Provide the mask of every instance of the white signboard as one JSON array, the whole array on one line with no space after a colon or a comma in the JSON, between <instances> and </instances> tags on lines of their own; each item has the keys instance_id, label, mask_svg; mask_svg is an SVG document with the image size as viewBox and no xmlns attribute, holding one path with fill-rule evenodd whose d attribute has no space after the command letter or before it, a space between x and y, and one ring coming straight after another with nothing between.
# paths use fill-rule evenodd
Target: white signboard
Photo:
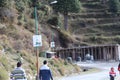
<instances>
[{"instance_id":1,"label":"white signboard","mask_svg":"<svg viewBox=\"0 0 120 80\"><path fill-rule=\"evenodd\" d=\"M50 43L51 48L54 48L55 46L55 42L51 42L51 45Z\"/></svg>"},{"instance_id":2,"label":"white signboard","mask_svg":"<svg viewBox=\"0 0 120 80\"><path fill-rule=\"evenodd\" d=\"M40 35L33 35L33 47L37 47L42 46L42 36Z\"/></svg>"}]
</instances>

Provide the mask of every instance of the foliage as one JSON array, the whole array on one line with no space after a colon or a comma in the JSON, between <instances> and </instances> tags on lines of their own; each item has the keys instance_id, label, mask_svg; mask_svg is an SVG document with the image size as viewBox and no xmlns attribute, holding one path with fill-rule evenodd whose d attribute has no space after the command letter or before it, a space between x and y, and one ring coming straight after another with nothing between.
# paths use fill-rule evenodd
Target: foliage
<instances>
[{"instance_id":1,"label":"foliage","mask_svg":"<svg viewBox=\"0 0 120 80\"><path fill-rule=\"evenodd\" d=\"M58 0L58 2L57 3L53 5L53 8L58 12L60 12L64 14L70 12L76 13L80 11L81 5L79 0Z\"/></svg>"},{"instance_id":2,"label":"foliage","mask_svg":"<svg viewBox=\"0 0 120 80\"><path fill-rule=\"evenodd\" d=\"M0 0L0 7L5 7L9 8L10 6L11 0Z\"/></svg>"},{"instance_id":3,"label":"foliage","mask_svg":"<svg viewBox=\"0 0 120 80\"><path fill-rule=\"evenodd\" d=\"M51 17L50 19L48 19L47 23L52 24L50 25L58 26L60 23L59 17L55 16Z\"/></svg>"},{"instance_id":4,"label":"foliage","mask_svg":"<svg viewBox=\"0 0 120 80\"><path fill-rule=\"evenodd\" d=\"M23 12L25 9L25 2L24 4L23 0L16 0L16 8L19 12Z\"/></svg>"},{"instance_id":5,"label":"foliage","mask_svg":"<svg viewBox=\"0 0 120 80\"><path fill-rule=\"evenodd\" d=\"M47 52L40 52L39 55L39 57L45 57L45 53Z\"/></svg>"},{"instance_id":6,"label":"foliage","mask_svg":"<svg viewBox=\"0 0 120 80\"><path fill-rule=\"evenodd\" d=\"M78 13L80 11L81 5L79 0L58 0L58 2L57 3L53 5L53 9L54 7L55 11L60 12L64 15L64 26L65 30L68 30L68 14L69 12L74 13Z\"/></svg>"},{"instance_id":7,"label":"foliage","mask_svg":"<svg viewBox=\"0 0 120 80\"><path fill-rule=\"evenodd\" d=\"M120 10L120 4L119 0L109 0L109 3L110 11L114 13L118 13Z\"/></svg>"}]
</instances>

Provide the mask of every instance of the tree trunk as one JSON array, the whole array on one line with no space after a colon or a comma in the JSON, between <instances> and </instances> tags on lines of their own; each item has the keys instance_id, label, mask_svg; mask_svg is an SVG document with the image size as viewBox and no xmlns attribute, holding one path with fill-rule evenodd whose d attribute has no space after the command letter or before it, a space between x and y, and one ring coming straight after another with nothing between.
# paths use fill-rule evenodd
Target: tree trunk
<instances>
[{"instance_id":1,"label":"tree trunk","mask_svg":"<svg viewBox=\"0 0 120 80\"><path fill-rule=\"evenodd\" d=\"M68 29L68 13L64 13L64 27L67 32Z\"/></svg>"}]
</instances>

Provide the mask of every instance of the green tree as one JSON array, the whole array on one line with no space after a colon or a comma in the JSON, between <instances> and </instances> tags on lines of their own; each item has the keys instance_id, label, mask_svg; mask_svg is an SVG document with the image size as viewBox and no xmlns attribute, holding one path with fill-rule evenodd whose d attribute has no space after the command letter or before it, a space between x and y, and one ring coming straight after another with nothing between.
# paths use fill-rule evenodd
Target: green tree
<instances>
[{"instance_id":1,"label":"green tree","mask_svg":"<svg viewBox=\"0 0 120 80\"><path fill-rule=\"evenodd\" d=\"M7 3L7 0L0 0L0 7L4 7Z\"/></svg>"},{"instance_id":2,"label":"green tree","mask_svg":"<svg viewBox=\"0 0 120 80\"><path fill-rule=\"evenodd\" d=\"M62 13L64 16L64 26L65 30L68 30L68 13L78 13L81 9L81 5L79 0L57 0L57 3L53 5L53 9L55 9L55 11Z\"/></svg>"},{"instance_id":3,"label":"green tree","mask_svg":"<svg viewBox=\"0 0 120 80\"><path fill-rule=\"evenodd\" d=\"M120 9L120 4L119 0L109 0L109 4L110 10L112 13L119 13Z\"/></svg>"},{"instance_id":4,"label":"green tree","mask_svg":"<svg viewBox=\"0 0 120 80\"><path fill-rule=\"evenodd\" d=\"M10 8L13 1L14 0L0 0L0 7L3 7Z\"/></svg>"}]
</instances>

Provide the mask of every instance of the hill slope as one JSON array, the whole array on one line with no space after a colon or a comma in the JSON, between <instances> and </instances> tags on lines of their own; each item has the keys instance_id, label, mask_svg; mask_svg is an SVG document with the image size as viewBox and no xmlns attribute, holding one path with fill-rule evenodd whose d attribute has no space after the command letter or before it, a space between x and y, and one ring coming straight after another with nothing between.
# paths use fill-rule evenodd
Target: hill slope
<instances>
[{"instance_id":1,"label":"hill slope","mask_svg":"<svg viewBox=\"0 0 120 80\"><path fill-rule=\"evenodd\" d=\"M46 58L42 58L45 52L51 49L50 46L50 42L54 40L56 45L56 47L74 47L73 43L76 46L83 45L87 45L106 44L119 43L120 41L120 31L119 33L120 28L119 23L120 25L120 17L108 12L108 8L107 2L104 4L99 1L101 0L80 0L82 4L84 10L80 13L75 14L71 13L69 15L69 23L70 29L69 27L70 32L67 32L63 30L62 22L63 18L63 16L58 14L53 14L53 12L47 1L41 0L42 1L38 2L37 8L38 18L38 33L43 36L42 37L43 43L42 47L39 48L40 57L40 63L39 63L41 66L41 62ZM24 61L24 65L23 66L27 71L28 74L35 77L36 69L36 64L35 62L36 56L32 43L32 37L35 33L34 9L32 2L32 0L3 0L1 1L5 1L0 8L0 60L0 70L4 70L2 75L0 75L1 76L3 77L3 80L7 80L6 77L15 66L17 61L22 57ZM70 73L79 71L79 69L72 65L63 61L64 60L55 60L51 61L51 59L47 59L51 62L50 66L54 72L53 71L54 75L63 75L66 73ZM68 67L72 68L70 72L65 71ZM59 20L61 20L61 24L59 24ZM65 65L62 68L61 65ZM57 27L59 26L60 28Z\"/></svg>"},{"instance_id":2,"label":"hill slope","mask_svg":"<svg viewBox=\"0 0 120 80\"><path fill-rule=\"evenodd\" d=\"M35 80L33 78L35 78L36 74L36 54L32 41L32 37L35 33L35 26L34 13L34 9L32 0L1 0L0 7L0 69L2 72L2 74L0 74L0 80L8 80L10 72L11 71L16 67L16 64L22 57L23 61L23 68L25 68L28 78L30 80L30 76L31 77L33 77L31 80ZM57 46L66 46L68 45L64 42L62 42L62 40L66 40L64 41L68 42L72 41L72 38L66 37L68 38L64 38L65 36L69 36L68 33L66 33L54 26L48 24L47 21L55 15L51 16L52 15L52 11L50 6L49 6L47 1L42 1L38 2L37 8L38 18L38 32L41 36L42 34L42 43L43 43L42 47L39 48L39 66L43 65L41 64L43 63L41 62L47 58L43 58L45 51L50 51L50 42L52 41L53 35ZM78 72L80 68L75 65L72 65L68 63L63 60L59 59L56 60L52 59L46 59L51 63L48 65L52 68L54 77L55 76L59 76L69 74L73 72ZM66 70L69 66L70 70L68 71ZM63 37L64 33L66 35ZM59 39L61 39L61 43L59 40ZM62 65L63 67L60 66Z\"/></svg>"},{"instance_id":3,"label":"hill slope","mask_svg":"<svg viewBox=\"0 0 120 80\"><path fill-rule=\"evenodd\" d=\"M83 11L81 13L73 14L69 14L69 20L71 28L70 29L72 33L73 33L75 37L78 41L79 45L88 45L105 44L112 44L119 43L120 39L119 34L120 36L120 31L119 33L120 28L119 23L120 25L120 16L118 15L116 15L110 12L108 12L109 6L108 7L108 2L103 0L103 3L102 0L80 0L82 4L83 8Z\"/></svg>"}]
</instances>

